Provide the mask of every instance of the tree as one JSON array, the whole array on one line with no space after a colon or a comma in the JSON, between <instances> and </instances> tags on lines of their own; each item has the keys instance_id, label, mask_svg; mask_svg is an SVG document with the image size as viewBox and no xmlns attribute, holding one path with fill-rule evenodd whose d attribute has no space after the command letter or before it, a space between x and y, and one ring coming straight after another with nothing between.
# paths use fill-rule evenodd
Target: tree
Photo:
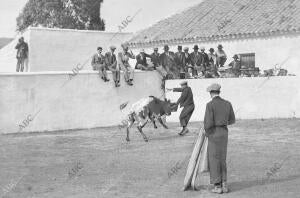
<instances>
[{"instance_id":1,"label":"tree","mask_svg":"<svg viewBox=\"0 0 300 198\"><path fill-rule=\"evenodd\" d=\"M17 31L21 32L30 26L39 26L53 28L80 29L95 30L105 30L105 24L103 19L101 19L100 13L101 3L103 3L103 0L29 0L24 7L21 13L17 18Z\"/></svg>"}]
</instances>

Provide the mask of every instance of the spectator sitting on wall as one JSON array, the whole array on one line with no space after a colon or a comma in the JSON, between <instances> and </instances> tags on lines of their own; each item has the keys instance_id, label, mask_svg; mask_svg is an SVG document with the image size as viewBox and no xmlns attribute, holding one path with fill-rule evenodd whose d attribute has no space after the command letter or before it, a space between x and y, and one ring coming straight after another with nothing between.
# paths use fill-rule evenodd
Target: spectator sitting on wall
<instances>
[{"instance_id":1,"label":"spectator sitting on wall","mask_svg":"<svg viewBox=\"0 0 300 198\"><path fill-rule=\"evenodd\" d=\"M115 87L119 87L120 85L120 68L118 64L117 63L116 55L114 53L116 48L115 46L111 46L110 48L110 52L107 52L105 55L105 60L106 66L112 73L113 79L115 83Z\"/></svg>"},{"instance_id":2,"label":"spectator sitting on wall","mask_svg":"<svg viewBox=\"0 0 300 198\"><path fill-rule=\"evenodd\" d=\"M219 67L223 67L227 59L227 56L224 50L223 51L223 47L220 43L218 46L218 50L216 51L217 61L217 66Z\"/></svg>"},{"instance_id":3,"label":"spectator sitting on wall","mask_svg":"<svg viewBox=\"0 0 300 198\"><path fill-rule=\"evenodd\" d=\"M128 85L132 86L133 84L134 74L134 70L129 63L129 58L134 59L135 59L135 55L133 54L131 50L129 52L129 44L130 43L126 42L121 45L123 51L118 53L118 57L117 59L119 67L123 70L124 74L124 79Z\"/></svg>"},{"instance_id":4,"label":"spectator sitting on wall","mask_svg":"<svg viewBox=\"0 0 300 198\"><path fill-rule=\"evenodd\" d=\"M24 37L21 37L18 41L18 43L15 48L16 50L17 48L17 56L16 54L17 61L16 72L22 72L24 71L24 67L25 65L25 70L27 73L28 69L28 44L24 41Z\"/></svg>"},{"instance_id":5,"label":"spectator sitting on wall","mask_svg":"<svg viewBox=\"0 0 300 198\"><path fill-rule=\"evenodd\" d=\"M103 54L102 56L102 47L98 47L97 50L97 52L92 58L91 66L92 65L94 71L99 71L99 75L104 82L108 82L110 80L107 77L107 73L106 69L105 58Z\"/></svg>"},{"instance_id":6,"label":"spectator sitting on wall","mask_svg":"<svg viewBox=\"0 0 300 198\"><path fill-rule=\"evenodd\" d=\"M158 52L158 48L156 47L155 46L154 51L151 55L151 61L153 64L154 70L158 67L159 67L160 62L159 64L159 58L160 54Z\"/></svg>"},{"instance_id":7,"label":"spectator sitting on wall","mask_svg":"<svg viewBox=\"0 0 300 198\"><path fill-rule=\"evenodd\" d=\"M151 56L146 53L145 53L144 49L141 49L140 53L136 56L136 60L137 60L136 64L135 69L146 70L151 70L149 71L153 70L153 65L152 67L147 63L147 59L146 59L147 57L151 58Z\"/></svg>"},{"instance_id":8,"label":"spectator sitting on wall","mask_svg":"<svg viewBox=\"0 0 300 198\"><path fill-rule=\"evenodd\" d=\"M228 65L231 66L233 74L237 77L239 77L241 73L241 61L240 63L238 55L234 55L233 58L234 60Z\"/></svg>"}]
</instances>

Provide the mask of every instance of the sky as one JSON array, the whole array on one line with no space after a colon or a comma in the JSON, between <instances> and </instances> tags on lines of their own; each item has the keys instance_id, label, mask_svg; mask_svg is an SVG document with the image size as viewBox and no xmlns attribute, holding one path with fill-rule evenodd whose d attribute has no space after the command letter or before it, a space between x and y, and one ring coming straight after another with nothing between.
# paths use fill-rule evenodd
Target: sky
<instances>
[{"instance_id":1,"label":"sky","mask_svg":"<svg viewBox=\"0 0 300 198\"><path fill-rule=\"evenodd\" d=\"M101 17L105 20L106 24L106 31L119 31L119 27L123 21L129 16L130 20L135 13L136 15L134 18L122 32L135 32L145 28L152 25L162 19L168 17L194 5L201 2L203 0L104 0L101 10ZM16 30L16 17L17 17L28 0L0 0L0 37L15 37L16 35L15 28Z\"/></svg>"}]
</instances>

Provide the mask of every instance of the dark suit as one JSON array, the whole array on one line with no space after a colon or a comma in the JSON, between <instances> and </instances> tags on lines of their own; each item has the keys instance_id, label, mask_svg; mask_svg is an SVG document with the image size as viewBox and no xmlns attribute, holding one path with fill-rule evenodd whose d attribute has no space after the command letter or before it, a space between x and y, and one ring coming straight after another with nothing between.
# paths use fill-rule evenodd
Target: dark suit
<instances>
[{"instance_id":1,"label":"dark suit","mask_svg":"<svg viewBox=\"0 0 300 198\"><path fill-rule=\"evenodd\" d=\"M160 64L160 58L159 60L160 54L158 53L152 53L151 56L151 60L154 66L154 68L158 67Z\"/></svg>"},{"instance_id":2,"label":"dark suit","mask_svg":"<svg viewBox=\"0 0 300 198\"><path fill-rule=\"evenodd\" d=\"M118 68L116 56L115 54L112 54L112 52L107 52L105 55L105 62L108 69L112 72L113 80L116 82L120 82L120 68Z\"/></svg>"},{"instance_id":3,"label":"dark suit","mask_svg":"<svg viewBox=\"0 0 300 198\"><path fill-rule=\"evenodd\" d=\"M181 71L179 72L184 72L185 65L184 64L184 52L176 52L175 55L175 61L177 68Z\"/></svg>"},{"instance_id":4,"label":"dark suit","mask_svg":"<svg viewBox=\"0 0 300 198\"><path fill-rule=\"evenodd\" d=\"M175 58L175 54L174 53L169 51L168 55L166 52L165 52L160 55L160 63L165 70L166 70L169 75L170 73L173 77L177 78L179 75L179 71L176 66Z\"/></svg>"},{"instance_id":5,"label":"dark suit","mask_svg":"<svg viewBox=\"0 0 300 198\"><path fill-rule=\"evenodd\" d=\"M147 59L147 57L151 58L151 56L145 53L141 54L138 54L136 57L137 63L136 61L135 69L139 69L138 65L143 65L141 66L147 67L148 65L146 57Z\"/></svg>"},{"instance_id":6,"label":"dark suit","mask_svg":"<svg viewBox=\"0 0 300 198\"><path fill-rule=\"evenodd\" d=\"M183 107L183 111L182 109L179 119L180 119L181 126L186 127L193 113L195 107L194 104L193 95L192 91L190 87L186 87L184 88L174 88L173 91L176 92L182 92L180 97L177 102L177 105L180 105L180 107Z\"/></svg>"},{"instance_id":7,"label":"dark suit","mask_svg":"<svg viewBox=\"0 0 300 198\"><path fill-rule=\"evenodd\" d=\"M93 68L94 71L98 70L99 72L100 77L103 78L107 78L107 74L105 66L106 66L105 63L105 57L101 54L96 53L92 58L91 64Z\"/></svg>"},{"instance_id":8,"label":"dark suit","mask_svg":"<svg viewBox=\"0 0 300 198\"><path fill-rule=\"evenodd\" d=\"M199 52L195 53L196 52L192 52L190 55L191 59L191 65L193 66L194 72L193 70L194 75L198 75L199 73L204 71L204 67L203 65L204 59L203 55Z\"/></svg>"},{"instance_id":9,"label":"dark suit","mask_svg":"<svg viewBox=\"0 0 300 198\"><path fill-rule=\"evenodd\" d=\"M210 173L210 180L211 184L214 184L222 182L226 182L227 178L227 173L226 158L227 152L228 134L228 130L227 125L231 125L231 124L235 123L235 115L231 103L225 100L218 96L215 96L208 104L207 102L204 120L204 127L206 136L208 136L208 158Z\"/></svg>"}]
</instances>

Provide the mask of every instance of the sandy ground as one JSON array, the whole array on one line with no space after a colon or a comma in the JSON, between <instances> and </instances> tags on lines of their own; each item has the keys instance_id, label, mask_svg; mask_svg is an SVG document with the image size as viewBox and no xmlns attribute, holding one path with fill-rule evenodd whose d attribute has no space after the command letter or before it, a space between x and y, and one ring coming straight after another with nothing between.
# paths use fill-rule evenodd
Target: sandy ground
<instances>
[{"instance_id":1,"label":"sandy ground","mask_svg":"<svg viewBox=\"0 0 300 198\"><path fill-rule=\"evenodd\" d=\"M136 198L159 197L166 198L203 197L210 198L214 197L253 198L259 197L274 198L296 198L300 196L300 119L284 119L280 120L248 120L238 121L234 126L230 127L228 154L228 177L231 193L227 194L217 195L208 192L208 174L200 175L198 182L201 191L181 191L187 164L201 123L194 123L190 125L191 132L184 137L176 135L180 130L178 124L169 124L170 130L165 130L160 126L156 131L150 125L144 130L150 141L146 144L136 129L132 130L130 143L125 143L125 131L119 131L116 127L66 132L0 135L0 197L41 198L74 198L99 198L103 197L112 198L117 197ZM279 167L278 162L282 166L268 178L266 173L273 167ZM177 167L175 173L171 171L173 167Z\"/></svg>"}]
</instances>

